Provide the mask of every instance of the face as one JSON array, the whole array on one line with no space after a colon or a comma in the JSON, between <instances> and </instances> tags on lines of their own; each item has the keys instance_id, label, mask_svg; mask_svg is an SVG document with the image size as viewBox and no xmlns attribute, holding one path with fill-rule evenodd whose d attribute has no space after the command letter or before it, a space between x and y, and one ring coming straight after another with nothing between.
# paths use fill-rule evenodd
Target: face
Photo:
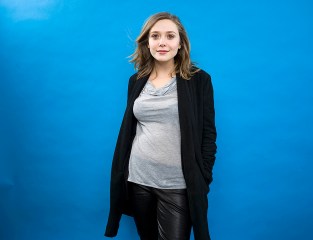
<instances>
[{"instance_id":1,"label":"face","mask_svg":"<svg viewBox=\"0 0 313 240\"><path fill-rule=\"evenodd\" d=\"M176 25L173 21L166 19L157 21L150 31L149 36L148 47L152 56L153 56L156 61L161 62L174 62L174 58L181 46L180 43L180 39L178 29Z\"/></svg>"}]
</instances>

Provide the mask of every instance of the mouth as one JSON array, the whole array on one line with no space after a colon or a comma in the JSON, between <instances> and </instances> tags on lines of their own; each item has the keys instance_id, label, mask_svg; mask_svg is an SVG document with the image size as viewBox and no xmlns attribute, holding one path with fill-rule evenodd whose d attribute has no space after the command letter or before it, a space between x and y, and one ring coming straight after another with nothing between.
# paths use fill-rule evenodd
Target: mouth
<instances>
[{"instance_id":1,"label":"mouth","mask_svg":"<svg viewBox=\"0 0 313 240\"><path fill-rule=\"evenodd\" d=\"M165 54L169 52L170 51L164 50L158 50L157 52L160 54Z\"/></svg>"}]
</instances>

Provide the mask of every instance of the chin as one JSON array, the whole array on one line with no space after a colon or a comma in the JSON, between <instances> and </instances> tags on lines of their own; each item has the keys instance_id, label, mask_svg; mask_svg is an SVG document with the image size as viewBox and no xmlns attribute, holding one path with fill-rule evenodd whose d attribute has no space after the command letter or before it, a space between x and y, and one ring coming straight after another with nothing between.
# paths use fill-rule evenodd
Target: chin
<instances>
[{"instance_id":1,"label":"chin","mask_svg":"<svg viewBox=\"0 0 313 240\"><path fill-rule=\"evenodd\" d=\"M169 57L171 58L167 57L165 58L155 57L155 60L161 62L168 62L174 60L174 57Z\"/></svg>"}]
</instances>

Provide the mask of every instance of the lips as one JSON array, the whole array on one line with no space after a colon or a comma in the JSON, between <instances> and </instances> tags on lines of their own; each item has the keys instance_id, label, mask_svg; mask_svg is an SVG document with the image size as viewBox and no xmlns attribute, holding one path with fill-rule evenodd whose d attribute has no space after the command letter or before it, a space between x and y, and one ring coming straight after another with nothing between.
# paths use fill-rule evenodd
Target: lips
<instances>
[{"instance_id":1,"label":"lips","mask_svg":"<svg viewBox=\"0 0 313 240\"><path fill-rule=\"evenodd\" d=\"M156 52L161 53L166 53L170 51L163 50L159 50Z\"/></svg>"}]
</instances>

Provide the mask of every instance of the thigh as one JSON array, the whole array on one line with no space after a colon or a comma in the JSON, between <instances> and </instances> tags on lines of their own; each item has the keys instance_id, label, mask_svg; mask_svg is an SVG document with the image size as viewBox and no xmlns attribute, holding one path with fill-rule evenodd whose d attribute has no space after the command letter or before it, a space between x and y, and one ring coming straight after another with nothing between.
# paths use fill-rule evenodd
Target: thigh
<instances>
[{"instance_id":1,"label":"thigh","mask_svg":"<svg viewBox=\"0 0 313 240\"><path fill-rule=\"evenodd\" d=\"M129 183L132 208L133 208L135 224L136 224L137 230L141 240L157 240L158 233L156 209L156 198L150 187L144 186L137 184L133 183Z\"/></svg>"},{"instance_id":2,"label":"thigh","mask_svg":"<svg viewBox=\"0 0 313 240\"><path fill-rule=\"evenodd\" d=\"M157 212L158 230L159 236L158 240L190 240L191 222L188 203L187 195L186 190L182 190L157 190L158 195Z\"/></svg>"}]
</instances>

